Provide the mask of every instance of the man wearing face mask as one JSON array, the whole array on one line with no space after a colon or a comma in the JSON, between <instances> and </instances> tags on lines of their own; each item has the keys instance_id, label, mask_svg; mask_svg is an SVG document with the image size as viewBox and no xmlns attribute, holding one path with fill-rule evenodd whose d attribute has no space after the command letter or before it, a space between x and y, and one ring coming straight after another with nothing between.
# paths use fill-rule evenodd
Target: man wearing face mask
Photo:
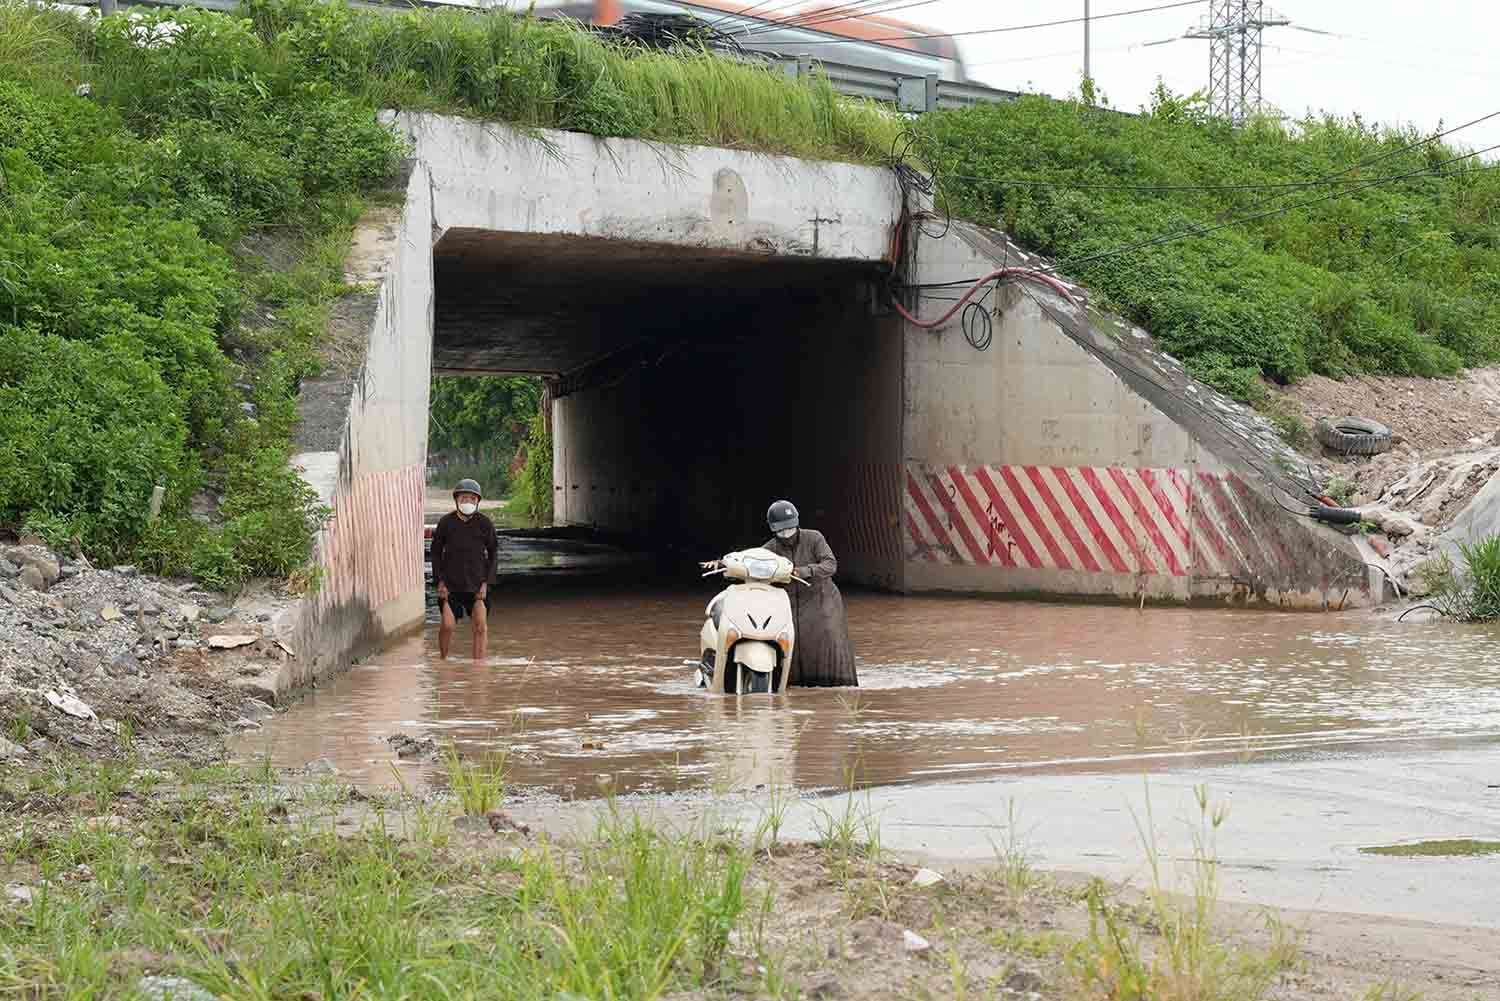
<instances>
[{"instance_id":1,"label":"man wearing face mask","mask_svg":"<svg viewBox=\"0 0 1500 1001\"><path fill-rule=\"evenodd\" d=\"M473 622L473 655L476 662L483 660L487 639L487 589L495 571L498 547L495 525L478 508L482 495L479 484L471 479L462 479L453 490L456 510L444 516L435 527L431 544L431 564L442 616L439 637L440 656L446 660L457 619L467 614Z\"/></svg>"},{"instance_id":2,"label":"man wearing face mask","mask_svg":"<svg viewBox=\"0 0 1500 1001\"><path fill-rule=\"evenodd\" d=\"M837 560L824 536L818 531L801 528L798 510L788 501L778 500L769 508L767 520L774 537L763 547L792 561L795 575L809 582L809 587L795 582L788 588L796 630L790 686L858 686L857 673L842 595L833 579L837 569Z\"/></svg>"}]
</instances>

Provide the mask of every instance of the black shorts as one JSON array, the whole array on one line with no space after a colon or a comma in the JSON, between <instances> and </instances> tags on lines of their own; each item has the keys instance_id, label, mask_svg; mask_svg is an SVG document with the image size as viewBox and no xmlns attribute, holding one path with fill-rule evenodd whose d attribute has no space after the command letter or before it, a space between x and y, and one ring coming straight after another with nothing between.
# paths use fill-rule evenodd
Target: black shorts
<instances>
[{"instance_id":1,"label":"black shorts","mask_svg":"<svg viewBox=\"0 0 1500 1001\"><path fill-rule=\"evenodd\" d=\"M450 591L446 600L447 605L451 608L455 621L460 620L467 615L472 616L475 605L478 598L477 592L460 593ZM484 600L486 612L488 612L488 595ZM442 604L445 600L440 598L438 603Z\"/></svg>"}]
</instances>

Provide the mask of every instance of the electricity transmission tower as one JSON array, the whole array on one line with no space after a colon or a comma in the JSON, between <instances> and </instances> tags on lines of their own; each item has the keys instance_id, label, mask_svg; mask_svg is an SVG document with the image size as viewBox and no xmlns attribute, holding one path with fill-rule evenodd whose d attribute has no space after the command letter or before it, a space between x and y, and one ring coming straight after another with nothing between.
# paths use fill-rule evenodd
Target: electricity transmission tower
<instances>
[{"instance_id":1,"label":"electricity transmission tower","mask_svg":"<svg viewBox=\"0 0 1500 1001\"><path fill-rule=\"evenodd\" d=\"M1206 22L1185 37L1210 40L1210 77L1209 98L1212 112L1240 125L1260 109L1262 94L1262 33L1265 28L1291 24L1289 20L1265 9L1264 0L1211 0L1211 11Z\"/></svg>"}]
</instances>

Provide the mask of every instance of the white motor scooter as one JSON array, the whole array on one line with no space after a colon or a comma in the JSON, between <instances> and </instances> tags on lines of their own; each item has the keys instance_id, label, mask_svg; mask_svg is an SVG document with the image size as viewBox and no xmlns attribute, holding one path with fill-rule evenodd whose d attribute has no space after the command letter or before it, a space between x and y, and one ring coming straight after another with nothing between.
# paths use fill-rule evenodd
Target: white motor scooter
<instances>
[{"instance_id":1,"label":"white motor scooter","mask_svg":"<svg viewBox=\"0 0 1500 1001\"><path fill-rule=\"evenodd\" d=\"M778 693L785 691L795 643L795 632L789 595L779 585L797 581L805 585L809 583L794 575L792 562L768 550L757 548L728 554L704 577L719 574L734 582L710 602L700 636L700 660L696 670L698 686L719 694Z\"/></svg>"}]
</instances>

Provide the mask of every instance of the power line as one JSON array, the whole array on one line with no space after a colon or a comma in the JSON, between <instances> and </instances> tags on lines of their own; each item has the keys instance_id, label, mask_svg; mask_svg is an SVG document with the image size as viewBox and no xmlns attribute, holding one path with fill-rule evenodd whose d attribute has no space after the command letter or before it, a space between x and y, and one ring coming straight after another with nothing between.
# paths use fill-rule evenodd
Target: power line
<instances>
[{"instance_id":1,"label":"power line","mask_svg":"<svg viewBox=\"0 0 1500 1001\"><path fill-rule=\"evenodd\" d=\"M811 41L800 44L819 45L857 44L915 40L934 38L954 38L1013 32L1059 26L1081 24L1084 18L1069 18L1029 24L943 33L913 34L868 39L858 38L841 38ZM1209 0L1179 0L1179 2L1106 14L1092 15L1091 20L1095 21L1201 5ZM750 42L746 44L774 44Z\"/></svg>"},{"instance_id":2,"label":"power line","mask_svg":"<svg viewBox=\"0 0 1500 1001\"><path fill-rule=\"evenodd\" d=\"M874 17L905 9L930 5L939 0L912 0L890 6L867 9L856 9L846 13L838 13L842 10L861 7L860 3L853 3L844 8L837 7L813 12L794 18L768 22L764 25L752 28L744 34L751 36L789 28L815 29L819 26L864 17ZM875 4L891 0L874 0Z\"/></svg>"},{"instance_id":3,"label":"power line","mask_svg":"<svg viewBox=\"0 0 1500 1001\"><path fill-rule=\"evenodd\" d=\"M814 28L821 25L865 17L876 17L896 11L931 5L939 0L907 0L907 2L894 3L890 6L861 9L862 4L857 2L841 7L829 8L782 20L769 21L764 25L751 29L747 34L754 35L789 28ZM876 4L891 3L891 0L873 0Z\"/></svg>"},{"instance_id":4,"label":"power line","mask_svg":"<svg viewBox=\"0 0 1500 1001\"><path fill-rule=\"evenodd\" d=\"M965 61L966 68L1002 65L1010 65L1066 57L1076 57L1079 53L1076 48L1017 58L1006 58L977 61ZM1101 47L1095 47L1092 51L1096 53L1126 51L1141 47L1160 45L1183 40L1180 36L1167 39L1123 44Z\"/></svg>"}]
</instances>

